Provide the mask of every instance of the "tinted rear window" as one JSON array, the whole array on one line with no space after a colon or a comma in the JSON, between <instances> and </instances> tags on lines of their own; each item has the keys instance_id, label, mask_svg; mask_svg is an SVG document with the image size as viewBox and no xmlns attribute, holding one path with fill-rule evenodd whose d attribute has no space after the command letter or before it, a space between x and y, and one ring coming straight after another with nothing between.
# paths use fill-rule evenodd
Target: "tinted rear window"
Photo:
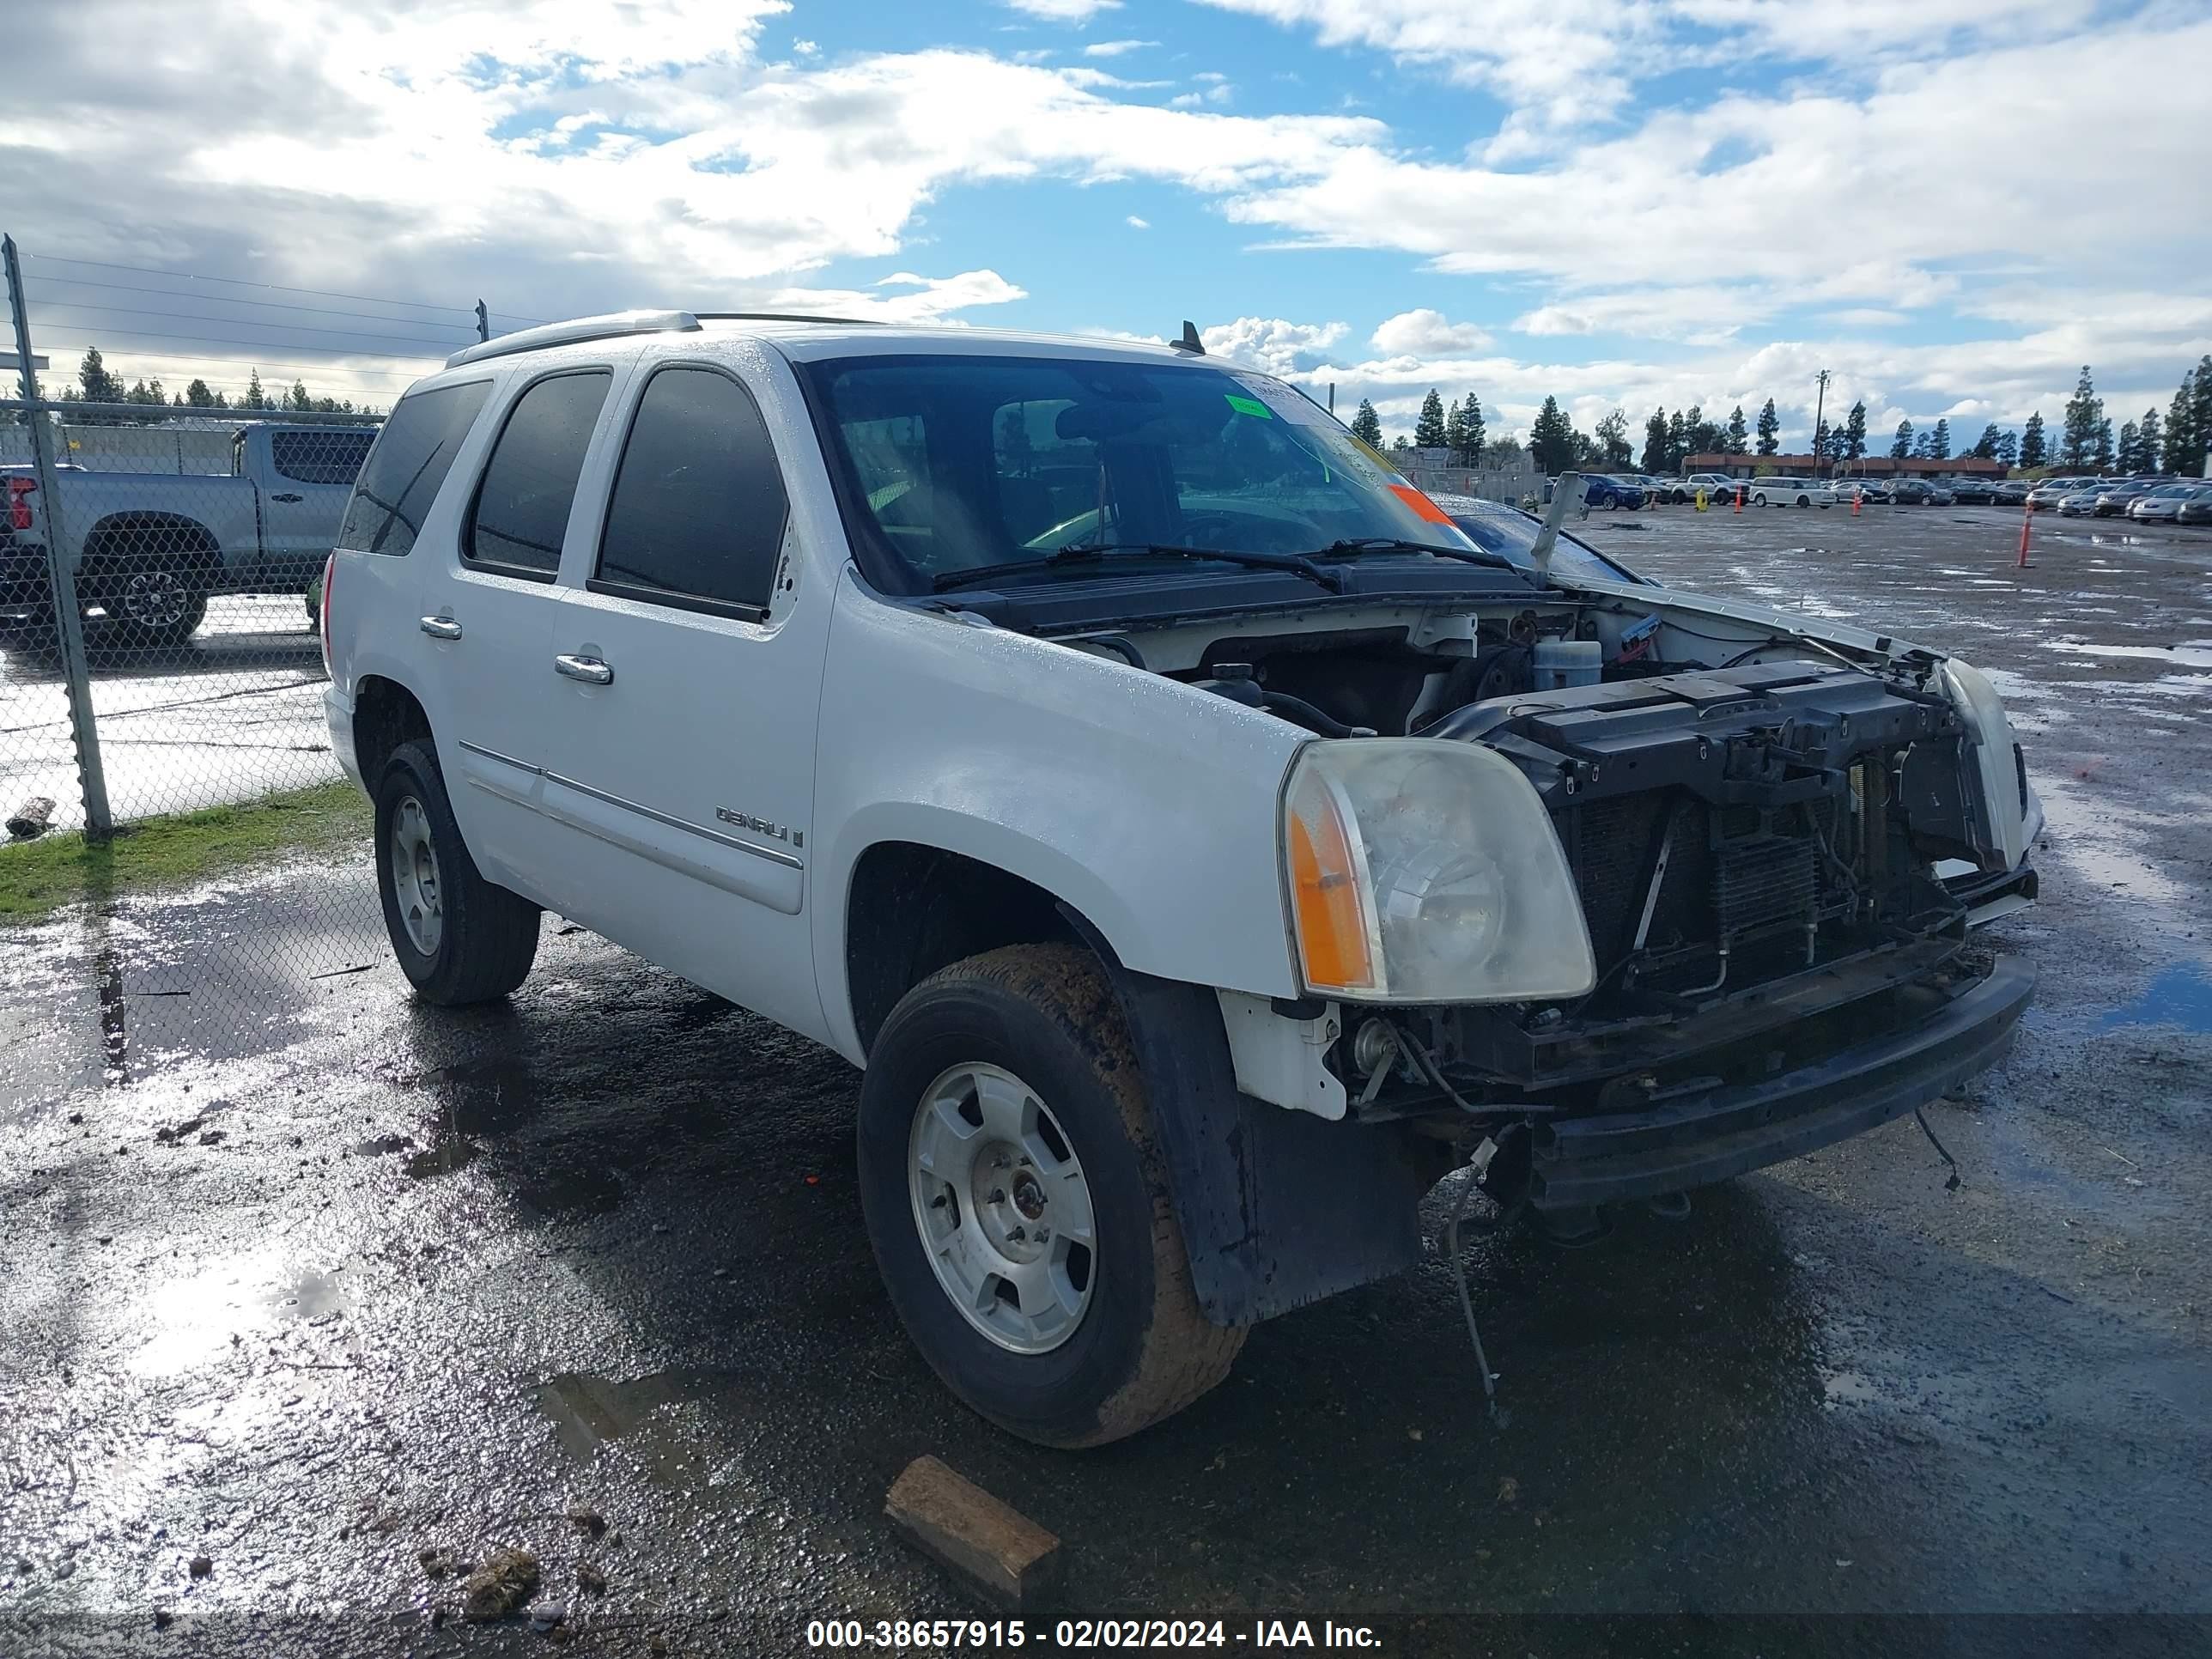
<instances>
[{"instance_id":1,"label":"tinted rear window","mask_svg":"<svg viewBox=\"0 0 2212 1659\"><path fill-rule=\"evenodd\" d=\"M276 473L286 479L309 483L347 485L355 483L376 435L373 430L336 429L325 431L271 433L271 464Z\"/></svg>"},{"instance_id":2,"label":"tinted rear window","mask_svg":"<svg viewBox=\"0 0 2212 1659\"><path fill-rule=\"evenodd\" d=\"M454 456L487 399L489 381L440 386L404 396L377 437L347 508L336 545L342 549L396 555L408 554L452 465Z\"/></svg>"},{"instance_id":3,"label":"tinted rear window","mask_svg":"<svg viewBox=\"0 0 2212 1659\"><path fill-rule=\"evenodd\" d=\"M549 580L556 571L582 462L612 377L604 370L550 376L531 386L514 404L488 461L461 547L465 558Z\"/></svg>"}]
</instances>

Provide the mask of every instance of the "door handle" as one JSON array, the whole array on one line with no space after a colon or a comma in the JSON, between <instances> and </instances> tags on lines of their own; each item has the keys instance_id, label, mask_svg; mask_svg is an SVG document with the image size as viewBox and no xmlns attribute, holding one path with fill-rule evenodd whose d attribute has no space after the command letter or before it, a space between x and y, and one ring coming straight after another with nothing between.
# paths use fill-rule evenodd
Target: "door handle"
<instances>
[{"instance_id":1,"label":"door handle","mask_svg":"<svg viewBox=\"0 0 2212 1659\"><path fill-rule=\"evenodd\" d=\"M562 653L554 658L555 672L564 677L586 684L599 685L611 684L614 677L612 667L599 658Z\"/></svg>"},{"instance_id":2,"label":"door handle","mask_svg":"<svg viewBox=\"0 0 2212 1659\"><path fill-rule=\"evenodd\" d=\"M459 640L463 635L462 625L448 617L426 616L420 619L420 628L422 632L434 638L445 641Z\"/></svg>"},{"instance_id":3,"label":"door handle","mask_svg":"<svg viewBox=\"0 0 2212 1659\"><path fill-rule=\"evenodd\" d=\"M270 498L271 501L280 503L299 503L304 499L301 494L292 492L273 494Z\"/></svg>"}]
</instances>

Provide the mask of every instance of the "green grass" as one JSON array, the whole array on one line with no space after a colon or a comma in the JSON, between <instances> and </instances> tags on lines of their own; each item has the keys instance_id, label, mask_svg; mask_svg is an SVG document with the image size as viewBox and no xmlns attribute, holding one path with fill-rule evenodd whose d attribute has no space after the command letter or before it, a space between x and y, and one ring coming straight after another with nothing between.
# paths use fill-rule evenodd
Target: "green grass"
<instances>
[{"instance_id":1,"label":"green grass","mask_svg":"<svg viewBox=\"0 0 2212 1659\"><path fill-rule=\"evenodd\" d=\"M356 788L343 781L267 796L249 804L226 805L137 822L101 844L73 833L0 846L0 923L37 922L64 905L114 894L186 884L277 855L319 849L366 836L372 828L371 806Z\"/></svg>"}]
</instances>

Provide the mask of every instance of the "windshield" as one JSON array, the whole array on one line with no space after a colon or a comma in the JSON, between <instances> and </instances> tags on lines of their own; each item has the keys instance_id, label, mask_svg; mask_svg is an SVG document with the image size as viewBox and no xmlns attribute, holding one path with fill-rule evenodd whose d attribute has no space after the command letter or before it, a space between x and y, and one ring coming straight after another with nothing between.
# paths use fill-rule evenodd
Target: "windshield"
<instances>
[{"instance_id":1,"label":"windshield","mask_svg":"<svg viewBox=\"0 0 2212 1659\"><path fill-rule=\"evenodd\" d=\"M848 476L848 514L866 515L854 534L890 551L912 586L941 585L956 573L1036 560L1066 548L1109 548L1105 558L1079 567L1091 574L1115 558L1142 562L1150 546L1275 555L1322 553L1340 540L1463 544L1449 520L1382 459L1308 399L1272 378L1221 365L933 354L829 360L807 370Z\"/></svg>"}]
</instances>

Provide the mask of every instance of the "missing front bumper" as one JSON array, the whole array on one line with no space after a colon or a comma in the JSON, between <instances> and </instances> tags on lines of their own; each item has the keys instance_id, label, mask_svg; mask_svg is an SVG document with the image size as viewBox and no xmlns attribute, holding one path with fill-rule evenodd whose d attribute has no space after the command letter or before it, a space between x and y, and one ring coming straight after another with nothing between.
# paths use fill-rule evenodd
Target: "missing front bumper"
<instances>
[{"instance_id":1,"label":"missing front bumper","mask_svg":"<svg viewBox=\"0 0 2212 1659\"><path fill-rule=\"evenodd\" d=\"M1721 1087L1639 1110L1560 1119L1541 1123L1534 1136L1528 1200L1539 1210L1563 1210L1657 1195L1716 1182L1831 1145L1911 1111L1986 1068L1999 1057L2033 994L2036 975L2023 963L2001 958L1986 976L1949 993L1922 992L1937 1001L1917 1018L1795 1070L1751 1084Z\"/></svg>"}]
</instances>

